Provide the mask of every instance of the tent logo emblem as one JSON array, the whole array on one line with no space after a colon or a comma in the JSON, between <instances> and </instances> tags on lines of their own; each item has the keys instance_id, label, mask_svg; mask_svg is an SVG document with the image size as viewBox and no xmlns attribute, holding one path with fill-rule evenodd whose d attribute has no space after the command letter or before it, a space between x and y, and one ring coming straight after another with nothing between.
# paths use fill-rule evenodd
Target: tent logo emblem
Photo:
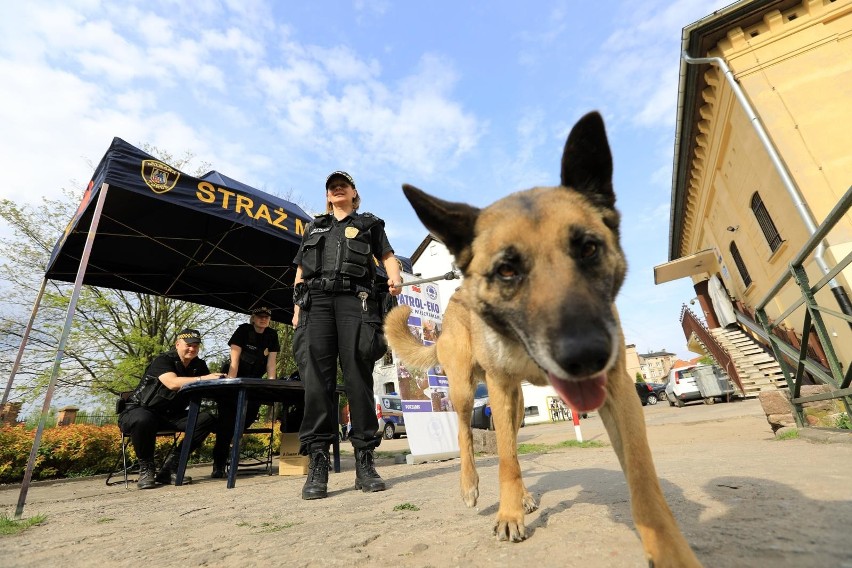
<instances>
[{"instance_id":1,"label":"tent logo emblem","mask_svg":"<svg viewBox=\"0 0 852 568\"><path fill-rule=\"evenodd\" d=\"M162 162L154 160L142 160L142 166L141 173L143 180L155 193L159 194L167 192L174 188L180 176L180 172Z\"/></svg>"}]
</instances>

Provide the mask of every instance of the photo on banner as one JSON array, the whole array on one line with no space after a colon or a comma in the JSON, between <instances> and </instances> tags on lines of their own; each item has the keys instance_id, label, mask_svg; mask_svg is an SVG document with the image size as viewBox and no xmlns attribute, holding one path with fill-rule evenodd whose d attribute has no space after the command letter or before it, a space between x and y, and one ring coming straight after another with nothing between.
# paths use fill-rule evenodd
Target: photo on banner
<instances>
[{"instance_id":1,"label":"photo on banner","mask_svg":"<svg viewBox=\"0 0 852 568\"><path fill-rule=\"evenodd\" d=\"M424 370L409 369L401 362L394 358L411 457L414 462L458 456L458 418L450 402L448 381L443 369L439 366ZM405 286L397 299L400 305L408 305L411 309L408 325L411 334L426 345L433 345L442 332L442 313L439 288L433 282L418 285ZM405 274L408 279L414 278Z\"/></svg>"}]
</instances>

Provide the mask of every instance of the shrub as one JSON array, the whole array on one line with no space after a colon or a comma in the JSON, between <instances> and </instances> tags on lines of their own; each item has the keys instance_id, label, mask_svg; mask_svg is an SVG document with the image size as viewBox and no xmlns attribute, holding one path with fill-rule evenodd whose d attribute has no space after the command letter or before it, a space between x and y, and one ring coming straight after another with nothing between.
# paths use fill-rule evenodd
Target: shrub
<instances>
[{"instance_id":1,"label":"shrub","mask_svg":"<svg viewBox=\"0 0 852 568\"><path fill-rule=\"evenodd\" d=\"M39 480L84 476L109 473L120 453L120 433L117 425L70 425L62 427L44 429L41 442L34 465L32 479ZM3 425L0 429L0 483L16 483L22 481L35 436L35 430L29 430L23 425ZM242 438L242 455L263 456L268 442L268 434L247 434ZM190 463L203 463L212 461L212 450L215 440L215 434L208 437L203 444L190 458ZM171 446L171 438L157 438L156 453L158 462L164 459ZM277 454L280 447L280 433L276 427L272 451ZM128 459L135 460L132 444L128 444Z\"/></svg>"}]
</instances>

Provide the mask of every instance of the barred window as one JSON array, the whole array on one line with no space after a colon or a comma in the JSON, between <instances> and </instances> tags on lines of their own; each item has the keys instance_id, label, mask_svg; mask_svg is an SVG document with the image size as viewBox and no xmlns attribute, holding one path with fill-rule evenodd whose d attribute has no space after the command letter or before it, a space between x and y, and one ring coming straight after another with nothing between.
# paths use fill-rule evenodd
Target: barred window
<instances>
[{"instance_id":1,"label":"barred window","mask_svg":"<svg viewBox=\"0 0 852 568\"><path fill-rule=\"evenodd\" d=\"M772 252L776 251L779 248L783 241L762 200L758 192L755 192L751 199L751 208L757 220L769 246Z\"/></svg>"},{"instance_id":2,"label":"barred window","mask_svg":"<svg viewBox=\"0 0 852 568\"><path fill-rule=\"evenodd\" d=\"M735 242L731 241L729 249L739 273L745 286L747 287L751 284L752 280L736 245Z\"/></svg>"}]
</instances>

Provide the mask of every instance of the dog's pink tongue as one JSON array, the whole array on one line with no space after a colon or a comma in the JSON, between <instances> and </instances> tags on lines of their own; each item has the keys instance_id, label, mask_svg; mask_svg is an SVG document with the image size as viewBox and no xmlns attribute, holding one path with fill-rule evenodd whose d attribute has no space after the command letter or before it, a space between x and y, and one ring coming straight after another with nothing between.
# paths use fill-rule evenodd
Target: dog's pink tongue
<instances>
[{"instance_id":1,"label":"dog's pink tongue","mask_svg":"<svg viewBox=\"0 0 852 568\"><path fill-rule=\"evenodd\" d=\"M604 403L606 396L606 384L607 378L605 373L600 374L580 381L570 381L562 380L548 373L548 378L551 384L565 402L571 407L581 412L587 412L597 409Z\"/></svg>"}]
</instances>

